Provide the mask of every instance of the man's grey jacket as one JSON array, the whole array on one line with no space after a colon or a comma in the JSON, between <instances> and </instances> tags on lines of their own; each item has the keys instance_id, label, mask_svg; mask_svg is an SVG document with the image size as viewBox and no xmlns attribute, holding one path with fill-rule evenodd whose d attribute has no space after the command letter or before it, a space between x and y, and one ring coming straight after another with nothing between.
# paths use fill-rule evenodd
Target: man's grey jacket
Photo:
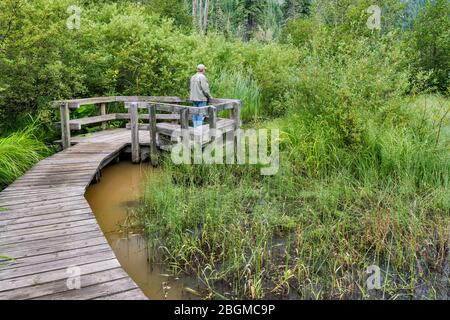
<instances>
[{"instance_id":1,"label":"man's grey jacket","mask_svg":"<svg viewBox=\"0 0 450 320\"><path fill-rule=\"evenodd\" d=\"M206 76L202 73L199 72L192 76L190 83L190 100L193 101L207 101L212 98L210 92L209 85Z\"/></svg>"}]
</instances>

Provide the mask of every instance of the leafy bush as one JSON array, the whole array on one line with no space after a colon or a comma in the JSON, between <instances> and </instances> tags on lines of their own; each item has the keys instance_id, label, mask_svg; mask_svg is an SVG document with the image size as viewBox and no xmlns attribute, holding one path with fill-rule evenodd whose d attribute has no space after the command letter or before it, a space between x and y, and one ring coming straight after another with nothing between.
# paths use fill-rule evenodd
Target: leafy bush
<instances>
[{"instance_id":1,"label":"leafy bush","mask_svg":"<svg viewBox=\"0 0 450 320\"><path fill-rule=\"evenodd\" d=\"M36 127L32 125L27 128L12 134L6 137L0 137L0 189L6 186L25 173L33 165L46 156L50 154L50 149L43 143L36 138L34 131L36 131Z\"/></svg>"},{"instance_id":2,"label":"leafy bush","mask_svg":"<svg viewBox=\"0 0 450 320\"><path fill-rule=\"evenodd\" d=\"M299 157L300 166L307 166L310 162L315 164L307 171L325 174L342 161L335 152L363 152L363 138L368 129L369 119L377 119L382 123L387 117L395 115L401 117L401 113L398 108L402 96L408 88L408 72L400 70L401 56L400 48L390 47L391 39L387 36L374 42L363 38L348 43L344 41L333 43L330 34L326 37L315 37L311 43L313 50L302 62L295 89L288 102L290 109L289 117L285 119L285 129L293 157ZM307 149L302 151L295 148L302 146Z\"/></svg>"},{"instance_id":3,"label":"leafy bush","mask_svg":"<svg viewBox=\"0 0 450 320\"><path fill-rule=\"evenodd\" d=\"M100 6L89 4L82 7L80 30L70 30L64 25L69 15L66 11L70 1L51 3L46 0L39 0L32 5L27 2L15 11L12 1L1 5L6 17L13 16L13 30L4 41L0 57L2 72L0 76L0 117L2 125L13 123L10 119L30 112L34 114L47 107L48 102L56 99L108 95L188 95L188 80L195 71L195 66L201 62L208 66L208 74L213 79L219 79L231 70L235 75L239 73L249 75L246 81L252 87L259 87L261 106L260 114L266 116L283 114L276 101L281 99L292 86L292 80L287 75L294 72L297 62L298 51L288 46L269 45L265 46L255 42L244 44L239 41L228 41L220 34L211 34L206 37L194 34L188 35L176 28L171 19L167 20L156 14L151 5L140 6L122 2L118 4L107 1ZM215 96L227 93L225 89L215 87L218 91Z\"/></svg>"},{"instance_id":4,"label":"leafy bush","mask_svg":"<svg viewBox=\"0 0 450 320\"><path fill-rule=\"evenodd\" d=\"M36 114L39 108L46 106L48 102L56 98L83 94L84 90L82 65L78 64L78 53L76 49L77 45L72 32L66 28L65 22L69 15L65 12L72 1L14 1L7 0L0 3L0 22L10 25L9 29L5 25L3 30L10 30L5 35L0 48L0 70L2 70L0 77L0 126L14 123L18 116L31 111Z\"/></svg>"},{"instance_id":5,"label":"leafy bush","mask_svg":"<svg viewBox=\"0 0 450 320\"><path fill-rule=\"evenodd\" d=\"M315 33L321 26L314 18L307 18L306 17L294 19L289 21L283 30L280 37L280 41L283 43L291 43L297 47L308 47Z\"/></svg>"}]
</instances>

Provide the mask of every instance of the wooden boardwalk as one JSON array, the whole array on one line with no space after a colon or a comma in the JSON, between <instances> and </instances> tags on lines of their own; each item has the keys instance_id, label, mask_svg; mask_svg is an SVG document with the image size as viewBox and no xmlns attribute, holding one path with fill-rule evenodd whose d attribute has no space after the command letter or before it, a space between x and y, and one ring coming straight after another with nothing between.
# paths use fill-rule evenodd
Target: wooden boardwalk
<instances>
[{"instance_id":1,"label":"wooden boardwalk","mask_svg":"<svg viewBox=\"0 0 450 320\"><path fill-rule=\"evenodd\" d=\"M62 114L60 123L63 151L41 161L24 175L0 193L0 254L15 259L5 264L0 257L0 299L146 299L144 294L122 268L100 229L89 205L84 197L85 191L92 181L98 181L101 169L116 159L125 149L131 153L133 162L138 162L148 155L152 162L157 162L157 149L170 149L171 145L166 143L168 137L180 136L184 139L201 138L202 143L211 141L210 130L220 129L224 133L240 128L240 100L213 99L209 107L193 108L182 105L186 100L176 97L103 97L54 102ZM70 110L87 104L98 104L102 115L78 119L70 119ZM71 130L79 130L84 126L101 122L102 130L93 134L71 137ZM200 114L208 118L208 124L197 128L189 127L189 118L194 114ZM107 114L106 103L124 103L128 113ZM130 120L126 128L105 130L107 121ZM75 290L70 284L71 270L80 272L81 288ZM231 111L230 119L217 118L217 112ZM138 109L148 110L148 114L138 113ZM141 120L148 120L147 125Z\"/></svg>"},{"instance_id":2,"label":"wooden boardwalk","mask_svg":"<svg viewBox=\"0 0 450 320\"><path fill-rule=\"evenodd\" d=\"M0 253L16 259L0 268L0 299L146 299L143 293L121 267L98 225L89 205L84 197L85 189L98 174L99 170L117 157L119 153L130 141L130 133L125 129L117 129L104 131L74 140L79 143L40 162L14 183L0 193L0 207L8 210L0 213ZM81 289L70 290L67 285L69 275L67 267L79 266L81 274ZM143 134L142 140L149 138Z\"/></svg>"}]
</instances>

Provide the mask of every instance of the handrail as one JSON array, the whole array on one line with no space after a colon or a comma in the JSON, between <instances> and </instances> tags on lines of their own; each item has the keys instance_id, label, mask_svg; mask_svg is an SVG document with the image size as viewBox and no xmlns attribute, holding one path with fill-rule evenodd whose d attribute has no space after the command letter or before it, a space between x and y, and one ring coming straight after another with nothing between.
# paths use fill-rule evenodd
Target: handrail
<instances>
[{"instance_id":1,"label":"handrail","mask_svg":"<svg viewBox=\"0 0 450 320\"><path fill-rule=\"evenodd\" d=\"M203 115L209 118L209 129L216 129L217 112L227 110L231 110L231 117L234 122L234 129L240 128L240 113L241 101L234 99L210 99L208 106L202 107L194 107L181 105L175 103L186 103L190 100L174 96L111 96L107 97L99 97L53 101L51 106L60 108L61 120L60 124L62 137L62 145L64 149L70 147L71 143L70 141L71 129L80 130L82 125L102 122L102 130L106 129L106 124L108 121L125 119L130 120L129 126L131 130L132 141L132 162L140 162L139 128L139 119L149 119L148 129L150 133L150 154L152 163L155 164L157 157L157 147L156 142L157 128L156 124L157 120L179 120L181 130L189 128L189 115ZM76 109L83 105L88 105L95 104L100 108L101 115L99 116L70 120L70 109ZM129 112L124 114L118 113L110 114L106 114L106 103L122 102ZM139 114L138 109L147 109L149 114ZM156 114L156 111L168 112L173 114Z\"/></svg>"},{"instance_id":2,"label":"handrail","mask_svg":"<svg viewBox=\"0 0 450 320\"><path fill-rule=\"evenodd\" d=\"M50 106L57 107L67 104L69 108L74 109L78 108L83 105L96 104L104 103L121 102L158 102L177 103L188 102L188 100L175 96L160 96L162 97L154 96L110 96L106 97L98 97L77 99L61 100L53 101Z\"/></svg>"},{"instance_id":3,"label":"handrail","mask_svg":"<svg viewBox=\"0 0 450 320\"><path fill-rule=\"evenodd\" d=\"M197 114L208 115L208 106L204 107L197 107L193 108L192 106L187 106L171 104L159 102L125 102L125 108L128 109L134 104L136 105L138 109L146 109L151 106L155 106L157 111L172 112L181 112L181 110L186 110L190 115Z\"/></svg>"}]
</instances>

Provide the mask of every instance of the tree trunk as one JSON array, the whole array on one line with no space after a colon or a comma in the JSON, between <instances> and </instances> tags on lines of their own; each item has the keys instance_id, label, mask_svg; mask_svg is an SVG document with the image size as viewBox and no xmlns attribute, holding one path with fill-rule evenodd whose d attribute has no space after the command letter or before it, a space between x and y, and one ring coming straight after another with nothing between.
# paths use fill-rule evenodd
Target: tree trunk
<instances>
[{"instance_id":1,"label":"tree trunk","mask_svg":"<svg viewBox=\"0 0 450 320\"><path fill-rule=\"evenodd\" d=\"M247 0L246 3L246 20L245 31L244 40L249 42L257 26L257 18L256 14L258 4L257 4L255 0Z\"/></svg>"},{"instance_id":2,"label":"tree trunk","mask_svg":"<svg viewBox=\"0 0 450 320\"><path fill-rule=\"evenodd\" d=\"M207 30L208 20L209 4L209 0L205 0L203 18L203 28L202 33L205 34L206 34Z\"/></svg>"},{"instance_id":3,"label":"tree trunk","mask_svg":"<svg viewBox=\"0 0 450 320\"><path fill-rule=\"evenodd\" d=\"M201 34L206 34L208 22L209 0L193 0L192 3L192 12L194 29L198 29L199 30Z\"/></svg>"},{"instance_id":4,"label":"tree trunk","mask_svg":"<svg viewBox=\"0 0 450 320\"><path fill-rule=\"evenodd\" d=\"M203 6L203 0L197 0L199 1L198 5L199 5L197 12L198 18L198 25L200 33L204 32L203 31L203 23L202 18L203 14L202 10Z\"/></svg>"},{"instance_id":5,"label":"tree trunk","mask_svg":"<svg viewBox=\"0 0 450 320\"><path fill-rule=\"evenodd\" d=\"M197 15L198 1L196 0L192 0L192 11L193 25L195 29L197 25Z\"/></svg>"}]
</instances>

